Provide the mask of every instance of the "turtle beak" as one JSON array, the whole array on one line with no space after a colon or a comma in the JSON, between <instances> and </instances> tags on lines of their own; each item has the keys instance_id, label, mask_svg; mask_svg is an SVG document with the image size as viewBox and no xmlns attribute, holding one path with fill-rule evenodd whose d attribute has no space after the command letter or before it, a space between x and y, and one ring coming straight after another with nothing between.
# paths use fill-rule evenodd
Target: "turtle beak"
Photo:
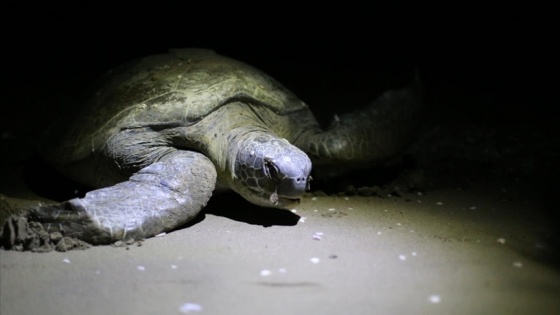
<instances>
[{"instance_id":1,"label":"turtle beak","mask_svg":"<svg viewBox=\"0 0 560 315\"><path fill-rule=\"evenodd\" d=\"M299 198L304 194L307 189L308 185L308 176L302 176L290 177L286 177L280 181L280 182L277 186L277 194L282 197L294 199Z\"/></svg>"},{"instance_id":2,"label":"turtle beak","mask_svg":"<svg viewBox=\"0 0 560 315\"><path fill-rule=\"evenodd\" d=\"M276 188L276 204L275 206L288 209L298 206L300 204L301 198L307 189L308 185L308 180L309 176L300 176L296 177L286 177L280 181Z\"/></svg>"},{"instance_id":3,"label":"turtle beak","mask_svg":"<svg viewBox=\"0 0 560 315\"><path fill-rule=\"evenodd\" d=\"M309 182L311 178L309 174L310 170L309 168L301 168L297 163L284 163L279 165L273 160L269 158L265 158L265 163L264 167L265 175L270 179L275 182L275 193L280 197L292 199L297 199L301 198L309 186Z\"/></svg>"}]
</instances>

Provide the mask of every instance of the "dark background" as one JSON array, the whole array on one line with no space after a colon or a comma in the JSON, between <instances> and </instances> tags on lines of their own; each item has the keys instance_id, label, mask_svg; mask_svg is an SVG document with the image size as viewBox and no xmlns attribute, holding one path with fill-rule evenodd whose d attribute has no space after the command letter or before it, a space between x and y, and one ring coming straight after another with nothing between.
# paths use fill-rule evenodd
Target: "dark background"
<instances>
[{"instance_id":1,"label":"dark background","mask_svg":"<svg viewBox=\"0 0 560 315\"><path fill-rule=\"evenodd\" d=\"M444 92L451 89L487 99L482 108L472 108L476 103L458 109L461 104L445 104L451 109L475 111L484 116L494 109L500 118L516 118L547 112L541 98L546 81L544 74L554 74L550 63L555 56L552 48L557 37L552 29L555 20L547 18L547 9L470 7L404 7L395 8L342 6L317 8L309 13L300 7L272 3L269 8L221 7L218 3L201 8L185 6L171 7L156 2L127 8L98 5L39 5L31 3L9 4L2 11L2 35L4 58L3 87L7 88L9 100L3 107L9 110L31 106L42 111L53 97L65 98L111 68L131 59L177 47L205 47L252 64L275 77L311 105L344 108L362 105L382 90L405 80L415 67L419 68L423 79L430 92Z\"/></svg>"}]
</instances>

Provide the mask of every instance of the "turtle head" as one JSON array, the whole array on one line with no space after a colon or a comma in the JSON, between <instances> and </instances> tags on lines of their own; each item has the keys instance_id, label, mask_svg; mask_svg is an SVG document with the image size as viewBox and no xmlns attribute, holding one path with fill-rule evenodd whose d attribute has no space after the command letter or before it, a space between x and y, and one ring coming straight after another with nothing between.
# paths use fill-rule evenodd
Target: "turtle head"
<instances>
[{"instance_id":1,"label":"turtle head","mask_svg":"<svg viewBox=\"0 0 560 315\"><path fill-rule=\"evenodd\" d=\"M259 134L245 139L237 152L233 167L234 177L232 188L249 201L260 206L287 209L298 205L303 194L309 187L311 167L311 161L305 153L284 139L279 138L266 134Z\"/></svg>"}]
</instances>

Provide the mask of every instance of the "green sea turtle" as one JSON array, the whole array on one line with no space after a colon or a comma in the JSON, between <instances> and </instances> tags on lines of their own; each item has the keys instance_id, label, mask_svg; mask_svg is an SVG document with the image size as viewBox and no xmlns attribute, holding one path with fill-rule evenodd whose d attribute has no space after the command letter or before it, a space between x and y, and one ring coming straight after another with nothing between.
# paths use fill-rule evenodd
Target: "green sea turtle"
<instances>
[{"instance_id":1,"label":"green sea turtle","mask_svg":"<svg viewBox=\"0 0 560 315\"><path fill-rule=\"evenodd\" d=\"M82 198L76 198L57 204L33 208L22 216L8 219L4 225L3 242L6 249L23 242L28 224L39 224L49 233L56 232L94 244L107 244L120 240L138 240L174 229L193 219L206 204L215 189L231 189L250 202L260 206L288 209L296 206L310 184L312 165L338 169L355 168L383 163L400 151L409 139L420 107L418 94L414 84L408 88L388 91L368 106L337 118L327 130L322 130L307 105L275 80L251 66L204 49L177 49L165 54L149 56L124 65L110 72L76 118L64 122L66 128L55 128L43 153L47 161L68 177L95 188Z\"/></svg>"}]
</instances>

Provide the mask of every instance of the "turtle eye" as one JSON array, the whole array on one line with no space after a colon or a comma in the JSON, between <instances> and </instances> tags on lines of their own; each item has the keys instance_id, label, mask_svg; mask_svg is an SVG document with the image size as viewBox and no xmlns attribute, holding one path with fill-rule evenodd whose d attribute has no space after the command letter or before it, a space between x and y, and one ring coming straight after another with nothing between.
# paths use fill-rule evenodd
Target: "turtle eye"
<instances>
[{"instance_id":1,"label":"turtle eye","mask_svg":"<svg viewBox=\"0 0 560 315\"><path fill-rule=\"evenodd\" d=\"M280 180L279 176L279 172L278 168L273 161L265 157L264 162L264 172L266 176L270 179L277 181Z\"/></svg>"}]
</instances>

